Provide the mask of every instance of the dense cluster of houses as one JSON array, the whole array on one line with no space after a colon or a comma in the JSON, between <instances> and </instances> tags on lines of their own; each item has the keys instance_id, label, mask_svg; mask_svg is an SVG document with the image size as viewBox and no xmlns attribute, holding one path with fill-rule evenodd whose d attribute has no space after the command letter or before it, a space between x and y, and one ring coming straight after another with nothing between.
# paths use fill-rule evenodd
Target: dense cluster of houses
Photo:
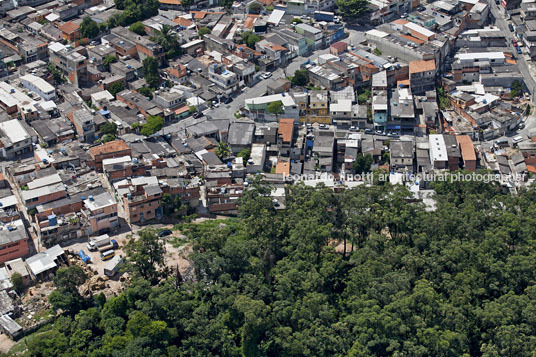
<instances>
[{"instance_id":1,"label":"dense cluster of houses","mask_svg":"<svg viewBox=\"0 0 536 357\"><path fill-rule=\"evenodd\" d=\"M230 8L219 7L218 0L197 1L187 10L179 0L161 0L158 14L141 20L142 31L120 26L106 26L111 18L124 12L107 0L0 1L0 159L5 160L0 177L0 266L0 325L16 334L7 307L10 274L17 271L27 281L49 275L64 260L61 245L72 239L116 231L122 225L139 225L162 220L170 210L211 215L236 214L243 191L248 189L251 176L260 173L273 187L272 198L277 209L284 209L284 185L304 176L317 177L320 172L335 175L328 185L345 185L344 174L358 172L361 159L370 157L372 168L382 167L395 174L464 170L473 171L483 166L501 174L536 172L536 144L521 139L513 149L503 138L490 145L480 145L480 141L491 141L517 130L529 113L528 86L520 68L520 45L511 46L511 36L490 22L491 3L481 0L440 0L423 3L405 0L370 1L367 21L375 25L358 35L333 14L334 0L303 0L234 2ZM536 3L511 0L500 5L516 25L511 32L519 37L530 57L536 57ZM177 52L171 56L158 39L164 27L172 32ZM158 67L157 83L149 86L147 58L154 58ZM83 20L96 22L99 34L90 39L83 36ZM266 88L235 106L232 98L253 88ZM305 83L297 83L287 69L291 65L306 77ZM32 238L38 243L36 255L29 257ZM156 118L162 121L150 134L143 130L153 125ZM237 109L227 117L217 114L231 108ZM250 11L255 2L260 11Z\"/></svg>"}]
</instances>

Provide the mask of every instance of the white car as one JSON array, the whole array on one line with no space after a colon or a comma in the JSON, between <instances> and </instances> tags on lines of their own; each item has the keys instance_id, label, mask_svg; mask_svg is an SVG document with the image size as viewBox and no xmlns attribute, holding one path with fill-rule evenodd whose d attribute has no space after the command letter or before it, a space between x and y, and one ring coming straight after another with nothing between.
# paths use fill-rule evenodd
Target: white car
<instances>
[{"instance_id":1,"label":"white car","mask_svg":"<svg viewBox=\"0 0 536 357\"><path fill-rule=\"evenodd\" d=\"M261 76L263 79L267 79L271 77L272 75L272 73L268 72L263 73Z\"/></svg>"}]
</instances>

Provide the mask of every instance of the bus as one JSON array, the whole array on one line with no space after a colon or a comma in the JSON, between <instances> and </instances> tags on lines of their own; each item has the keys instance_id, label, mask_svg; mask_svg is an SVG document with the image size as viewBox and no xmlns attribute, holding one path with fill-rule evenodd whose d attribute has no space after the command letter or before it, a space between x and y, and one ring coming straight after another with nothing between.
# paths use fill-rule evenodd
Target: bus
<instances>
[{"instance_id":1,"label":"bus","mask_svg":"<svg viewBox=\"0 0 536 357\"><path fill-rule=\"evenodd\" d=\"M101 259L104 261L112 259L115 255L115 254L114 250L107 250L109 251L102 252L101 255Z\"/></svg>"}]
</instances>

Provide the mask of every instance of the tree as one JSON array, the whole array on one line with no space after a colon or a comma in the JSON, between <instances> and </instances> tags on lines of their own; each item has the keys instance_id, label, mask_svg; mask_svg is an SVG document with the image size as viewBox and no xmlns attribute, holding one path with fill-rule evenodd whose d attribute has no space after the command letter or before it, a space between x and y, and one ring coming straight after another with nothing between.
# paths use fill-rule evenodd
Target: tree
<instances>
[{"instance_id":1,"label":"tree","mask_svg":"<svg viewBox=\"0 0 536 357\"><path fill-rule=\"evenodd\" d=\"M199 37L202 38L204 37L204 35L212 33L211 32L211 30L209 28L205 27L201 27L198 32Z\"/></svg>"},{"instance_id":2,"label":"tree","mask_svg":"<svg viewBox=\"0 0 536 357\"><path fill-rule=\"evenodd\" d=\"M138 21L130 25L129 30L141 36L145 35L146 34L145 30L145 26L142 22Z\"/></svg>"},{"instance_id":3,"label":"tree","mask_svg":"<svg viewBox=\"0 0 536 357\"><path fill-rule=\"evenodd\" d=\"M366 89L358 95L358 103L361 104L367 104L368 101L371 97L371 91L367 89Z\"/></svg>"},{"instance_id":4,"label":"tree","mask_svg":"<svg viewBox=\"0 0 536 357\"><path fill-rule=\"evenodd\" d=\"M168 58L174 58L180 54L180 47L178 41L177 35L172 26L166 24L162 24L160 29L155 31L155 36L151 38L154 42L162 46Z\"/></svg>"},{"instance_id":5,"label":"tree","mask_svg":"<svg viewBox=\"0 0 536 357\"><path fill-rule=\"evenodd\" d=\"M258 14L260 13L262 9L262 5L261 4L257 2L253 2L249 7L249 13L252 14Z\"/></svg>"},{"instance_id":6,"label":"tree","mask_svg":"<svg viewBox=\"0 0 536 357\"><path fill-rule=\"evenodd\" d=\"M166 250L163 242L159 238L155 230L154 229L146 228L138 232L138 238L130 240L125 247L127 267L130 272L147 280L154 284L156 284L161 275L160 269L164 266L164 257Z\"/></svg>"},{"instance_id":7,"label":"tree","mask_svg":"<svg viewBox=\"0 0 536 357\"><path fill-rule=\"evenodd\" d=\"M96 37L99 35L100 31L99 25L89 17L85 17L80 25L80 32L83 37L91 39Z\"/></svg>"},{"instance_id":8,"label":"tree","mask_svg":"<svg viewBox=\"0 0 536 357\"><path fill-rule=\"evenodd\" d=\"M234 0L221 0L220 4L227 9L231 8L232 4L233 4Z\"/></svg>"},{"instance_id":9,"label":"tree","mask_svg":"<svg viewBox=\"0 0 536 357\"><path fill-rule=\"evenodd\" d=\"M284 112L284 107L282 102L280 101L274 101L276 102L272 102L268 105L267 109L269 113L276 115L276 117Z\"/></svg>"},{"instance_id":10,"label":"tree","mask_svg":"<svg viewBox=\"0 0 536 357\"><path fill-rule=\"evenodd\" d=\"M246 44L247 46L251 48L255 48L255 44L261 40L261 38L257 35L255 34L251 31L245 31L247 32L243 32L241 36L242 40L242 42Z\"/></svg>"},{"instance_id":11,"label":"tree","mask_svg":"<svg viewBox=\"0 0 536 357\"><path fill-rule=\"evenodd\" d=\"M148 116L146 124L145 123L140 131L140 135L148 136L152 135L159 131L162 127L164 123L164 119L159 116L155 116L149 115L151 116Z\"/></svg>"},{"instance_id":12,"label":"tree","mask_svg":"<svg viewBox=\"0 0 536 357\"><path fill-rule=\"evenodd\" d=\"M294 23L299 24L303 23L303 22L300 18L296 17L292 19L290 23Z\"/></svg>"},{"instance_id":13,"label":"tree","mask_svg":"<svg viewBox=\"0 0 536 357\"><path fill-rule=\"evenodd\" d=\"M70 267L58 269L54 278L54 284L56 285L56 289L49 295L48 299L54 310L61 309L73 315L79 311L82 307L84 302L77 288L84 283L87 278L82 268L78 266L68 266Z\"/></svg>"},{"instance_id":14,"label":"tree","mask_svg":"<svg viewBox=\"0 0 536 357\"><path fill-rule=\"evenodd\" d=\"M117 125L113 122L108 122L101 126L100 133L103 135L109 134L112 135L116 135L117 133Z\"/></svg>"},{"instance_id":15,"label":"tree","mask_svg":"<svg viewBox=\"0 0 536 357\"><path fill-rule=\"evenodd\" d=\"M370 154L364 155L360 153L357 157L355 161L354 160L353 169L354 173L361 174L365 173L370 172L371 166L373 162L373 158Z\"/></svg>"},{"instance_id":16,"label":"tree","mask_svg":"<svg viewBox=\"0 0 536 357\"><path fill-rule=\"evenodd\" d=\"M302 69L304 70L296 70L293 77L291 81L293 86L304 86L307 84L308 80L308 73L306 69Z\"/></svg>"},{"instance_id":17,"label":"tree","mask_svg":"<svg viewBox=\"0 0 536 357\"><path fill-rule=\"evenodd\" d=\"M196 112L197 110L196 106L191 105L190 107L189 105L189 113L192 114Z\"/></svg>"},{"instance_id":18,"label":"tree","mask_svg":"<svg viewBox=\"0 0 536 357\"><path fill-rule=\"evenodd\" d=\"M247 163L248 159L249 160L251 152L250 153L250 149L244 148L246 149L242 149L237 155L237 157L242 157L244 161L244 163Z\"/></svg>"},{"instance_id":19,"label":"tree","mask_svg":"<svg viewBox=\"0 0 536 357\"><path fill-rule=\"evenodd\" d=\"M521 96L523 93L523 89L522 84L520 81L516 80L514 80L511 85L510 98L513 98Z\"/></svg>"},{"instance_id":20,"label":"tree","mask_svg":"<svg viewBox=\"0 0 536 357\"><path fill-rule=\"evenodd\" d=\"M227 158L232 153L228 144L222 141L220 141L216 150L216 155L221 159Z\"/></svg>"},{"instance_id":21,"label":"tree","mask_svg":"<svg viewBox=\"0 0 536 357\"><path fill-rule=\"evenodd\" d=\"M118 93L124 90L124 87L123 82L119 81L119 82L112 83L107 89L115 98L117 94Z\"/></svg>"},{"instance_id":22,"label":"tree","mask_svg":"<svg viewBox=\"0 0 536 357\"><path fill-rule=\"evenodd\" d=\"M54 81L56 85L61 84L65 82L66 80L61 71L57 69L57 68L53 63L49 62L47 66L48 71L53 75Z\"/></svg>"},{"instance_id":23,"label":"tree","mask_svg":"<svg viewBox=\"0 0 536 357\"><path fill-rule=\"evenodd\" d=\"M345 17L353 18L358 17L365 13L368 5L368 1L364 0L338 0L336 1L339 14Z\"/></svg>"},{"instance_id":24,"label":"tree","mask_svg":"<svg viewBox=\"0 0 536 357\"><path fill-rule=\"evenodd\" d=\"M142 87L138 89L137 92L149 98L149 99L153 99L153 92L151 88L147 87Z\"/></svg>"},{"instance_id":25,"label":"tree","mask_svg":"<svg viewBox=\"0 0 536 357\"><path fill-rule=\"evenodd\" d=\"M188 9L193 5L194 1L192 0L181 0L181 5L184 9Z\"/></svg>"},{"instance_id":26,"label":"tree","mask_svg":"<svg viewBox=\"0 0 536 357\"><path fill-rule=\"evenodd\" d=\"M23 278L21 274L17 272L14 272L11 276L10 280L15 290L20 293L22 290L24 286L24 283Z\"/></svg>"},{"instance_id":27,"label":"tree","mask_svg":"<svg viewBox=\"0 0 536 357\"><path fill-rule=\"evenodd\" d=\"M143 65L142 69L146 82L151 88L155 88L159 86L160 82L160 76L158 72L158 61L153 57L149 56L144 59L142 63Z\"/></svg>"},{"instance_id":28,"label":"tree","mask_svg":"<svg viewBox=\"0 0 536 357\"><path fill-rule=\"evenodd\" d=\"M106 55L103 61L103 65L109 69L110 68L110 64L117 62L117 57L114 55Z\"/></svg>"}]
</instances>

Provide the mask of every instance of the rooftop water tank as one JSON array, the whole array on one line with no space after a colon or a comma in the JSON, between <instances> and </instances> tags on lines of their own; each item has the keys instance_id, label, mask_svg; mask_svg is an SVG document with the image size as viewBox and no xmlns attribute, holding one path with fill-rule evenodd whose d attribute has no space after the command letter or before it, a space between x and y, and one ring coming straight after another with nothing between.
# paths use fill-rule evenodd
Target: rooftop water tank
<instances>
[{"instance_id":1,"label":"rooftop water tank","mask_svg":"<svg viewBox=\"0 0 536 357\"><path fill-rule=\"evenodd\" d=\"M57 216L54 214L50 215L48 217L49 226L53 226L57 225Z\"/></svg>"}]
</instances>

